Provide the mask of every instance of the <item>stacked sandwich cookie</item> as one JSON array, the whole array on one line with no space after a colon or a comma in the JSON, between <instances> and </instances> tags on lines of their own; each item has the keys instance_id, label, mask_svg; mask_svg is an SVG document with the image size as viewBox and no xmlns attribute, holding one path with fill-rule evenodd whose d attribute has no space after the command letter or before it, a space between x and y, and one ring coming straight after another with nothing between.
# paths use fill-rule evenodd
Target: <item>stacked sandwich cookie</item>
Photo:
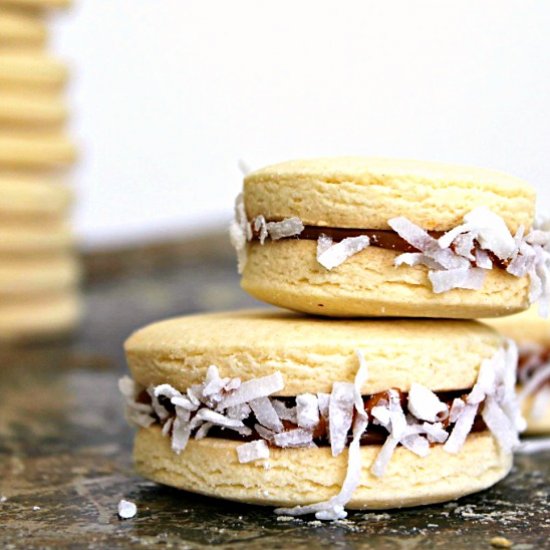
<instances>
[{"instance_id":1,"label":"stacked sandwich cookie","mask_svg":"<svg viewBox=\"0 0 550 550\"><path fill-rule=\"evenodd\" d=\"M363 159L331 159L286 163L254 172L246 177L230 233L237 252L244 290L267 302L297 311L232 312L185 317L157 323L134 333L125 344L131 376L120 381L128 420L139 427L135 448L136 469L148 478L183 489L217 497L278 507L275 512L288 515L315 514L318 519L342 519L348 509L382 509L441 502L488 488L508 474L519 433L525 426L515 391L518 356L516 345L473 317L504 315L526 309L529 303L547 298L548 233L533 227L534 193L526 183L494 172L426 163Z\"/></svg>"},{"instance_id":2,"label":"stacked sandwich cookie","mask_svg":"<svg viewBox=\"0 0 550 550\"><path fill-rule=\"evenodd\" d=\"M512 316L485 321L506 336L513 339L517 343L519 350L518 383L518 397L525 417L527 421L527 427L525 431L526 435L550 435L550 323L548 319L541 318L536 308L532 307L528 311Z\"/></svg>"},{"instance_id":3,"label":"stacked sandwich cookie","mask_svg":"<svg viewBox=\"0 0 550 550\"><path fill-rule=\"evenodd\" d=\"M67 76L67 68L47 53L46 8L59 6L65 3L46 0L0 0L0 342L36 340L65 333L74 327L79 317L78 285L79 270L69 218L72 195L65 182L67 169L75 158L75 147L66 134L67 109L63 97Z\"/></svg>"}]
</instances>

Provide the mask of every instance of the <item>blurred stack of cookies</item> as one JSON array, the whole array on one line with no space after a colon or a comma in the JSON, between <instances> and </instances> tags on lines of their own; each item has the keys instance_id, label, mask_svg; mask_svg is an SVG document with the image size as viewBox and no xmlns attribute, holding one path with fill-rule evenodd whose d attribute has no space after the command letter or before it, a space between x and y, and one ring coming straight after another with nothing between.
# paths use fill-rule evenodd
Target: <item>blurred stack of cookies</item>
<instances>
[{"instance_id":1,"label":"blurred stack of cookies","mask_svg":"<svg viewBox=\"0 0 550 550\"><path fill-rule=\"evenodd\" d=\"M65 333L75 327L79 317L78 283L79 269L69 218L72 194L66 183L68 171L76 156L75 147L67 132L67 110L64 95L68 72L66 66L47 51L48 38L47 19L52 9L67 5L64 0L0 0L0 342L33 340Z\"/></svg>"}]
</instances>

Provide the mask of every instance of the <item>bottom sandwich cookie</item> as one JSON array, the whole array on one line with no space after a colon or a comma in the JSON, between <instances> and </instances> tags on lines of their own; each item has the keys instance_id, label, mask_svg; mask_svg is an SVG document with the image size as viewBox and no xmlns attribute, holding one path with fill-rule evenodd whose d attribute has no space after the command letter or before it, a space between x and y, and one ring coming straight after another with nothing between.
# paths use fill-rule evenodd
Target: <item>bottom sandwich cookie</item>
<instances>
[{"instance_id":1,"label":"bottom sandwich cookie","mask_svg":"<svg viewBox=\"0 0 550 550\"><path fill-rule=\"evenodd\" d=\"M507 475L512 465L512 452L523 424L514 392L517 357L515 346L488 327L472 321L389 320L347 321L308 318L292 313L258 311L191 316L157 323L134 333L125 344L131 375L120 380L128 420L139 427L134 452L137 470L146 477L165 484L214 497L280 507L275 511L287 515L315 514L318 519L338 519L346 516L345 509L391 508L441 502L486 489Z\"/></svg>"},{"instance_id":2,"label":"bottom sandwich cookie","mask_svg":"<svg viewBox=\"0 0 550 550\"><path fill-rule=\"evenodd\" d=\"M518 397L527 422L526 435L537 435L550 434L550 320L540 317L537 308L533 307L527 311L520 314L498 319L484 320L504 335L515 340L518 346L519 352L518 381Z\"/></svg>"}]
</instances>

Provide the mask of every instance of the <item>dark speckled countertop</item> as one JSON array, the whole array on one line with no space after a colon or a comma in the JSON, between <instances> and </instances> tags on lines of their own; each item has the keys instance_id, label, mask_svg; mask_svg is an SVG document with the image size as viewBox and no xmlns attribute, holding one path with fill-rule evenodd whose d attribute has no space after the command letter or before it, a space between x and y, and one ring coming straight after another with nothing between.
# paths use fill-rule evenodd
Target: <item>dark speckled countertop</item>
<instances>
[{"instance_id":1,"label":"dark speckled countertop","mask_svg":"<svg viewBox=\"0 0 550 550\"><path fill-rule=\"evenodd\" d=\"M276 518L269 509L222 502L181 492L143 480L133 473L131 462L132 430L124 423L115 381L125 372L121 343L133 329L155 319L202 310L227 309L258 304L240 291L232 259L223 239L216 237L181 243L87 256L90 279L86 286L87 316L81 330L73 339L14 350L0 350L0 544L2 548L203 548L210 547L285 548L328 547L343 548L412 549L442 548L465 549L491 548L492 537L501 536L513 542L516 550L550 548L550 509L549 504L550 452L518 456L512 475L492 489L450 504L381 513L352 512L346 521L324 524L308 519ZM138 515L131 520L119 520L116 505L122 497L137 503Z\"/></svg>"}]
</instances>

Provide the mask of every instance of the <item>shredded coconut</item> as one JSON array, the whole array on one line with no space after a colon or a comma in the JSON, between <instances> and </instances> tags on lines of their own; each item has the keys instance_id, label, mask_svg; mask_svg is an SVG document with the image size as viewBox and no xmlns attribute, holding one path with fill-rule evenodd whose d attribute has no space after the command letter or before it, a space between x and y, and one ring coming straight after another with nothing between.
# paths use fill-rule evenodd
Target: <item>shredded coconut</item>
<instances>
[{"instance_id":1,"label":"shredded coconut","mask_svg":"<svg viewBox=\"0 0 550 550\"><path fill-rule=\"evenodd\" d=\"M344 450L347 440L347 435L352 424L354 404L354 383L334 382L332 392L330 396L329 413L329 428L332 456L337 456Z\"/></svg>"},{"instance_id":2,"label":"shredded coconut","mask_svg":"<svg viewBox=\"0 0 550 550\"><path fill-rule=\"evenodd\" d=\"M440 414L446 413L448 409L446 403L441 402L437 395L427 388L417 383L413 383L409 391L408 400L409 411L417 418L421 420L425 420L431 422L436 422Z\"/></svg>"},{"instance_id":3,"label":"shredded coconut","mask_svg":"<svg viewBox=\"0 0 550 550\"><path fill-rule=\"evenodd\" d=\"M238 459L240 463L246 463L262 459L268 459L270 455L268 446L264 440L260 439L243 444L238 446L236 450L237 450Z\"/></svg>"},{"instance_id":4,"label":"shredded coconut","mask_svg":"<svg viewBox=\"0 0 550 550\"><path fill-rule=\"evenodd\" d=\"M118 514L121 519L130 519L136 516L137 510L137 506L133 502L122 499L118 504Z\"/></svg>"},{"instance_id":5,"label":"shredded coconut","mask_svg":"<svg viewBox=\"0 0 550 550\"><path fill-rule=\"evenodd\" d=\"M281 432L283 429L283 425L276 411L268 397L260 397L249 402L250 407L254 413L259 423L271 430L275 432Z\"/></svg>"},{"instance_id":6,"label":"shredded coconut","mask_svg":"<svg viewBox=\"0 0 550 550\"><path fill-rule=\"evenodd\" d=\"M252 230L251 225L248 221L245 208L243 195L242 193L237 196L235 204L235 217L229 228L230 241L237 253L238 265L238 272L242 273L246 264L247 258L247 242L251 240L252 236Z\"/></svg>"},{"instance_id":7,"label":"shredded coconut","mask_svg":"<svg viewBox=\"0 0 550 550\"><path fill-rule=\"evenodd\" d=\"M294 429L273 435L273 440L276 445L282 448L310 446L313 442L312 437L312 432L301 428Z\"/></svg>"},{"instance_id":8,"label":"shredded coconut","mask_svg":"<svg viewBox=\"0 0 550 550\"><path fill-rule=\"evenodd\" d=\"M485 207L479 207L464 216L464 223L447 232L437 240L432 237L424 230L403 217L395 218L388 221L389 226L419 252L401 254L395 260L395 265L424 265L429 268L429 276L434 293L446 292L455 288L476 290L482 287L485 272L493 268L492 254L504 262L507 272L517 277L529 276L531 284L530 293L530 303L541 300L541 313L546 317L550 295L550 227L536 227L526 237L522 226L513 237L502 219Z\"/></svg>"},{"instance_id":9,"label":"shredded coconut","mask_svg":"<svg viewBox=\"0 0 550 550\"><path fill-rule=\"evenodd\" d=\"M304 225L300 219L296 217L291 217L278 222L266 222L266 228L267 232L272 240L277 240L294 236L301 234L304 229Z\"/></svg>"},{"instance_id":10,"label":"shredded coconut","mask_svg":"<svg viewBox=\"0 0 550 550\"><path fill-rule=\"evenodd\" d=\"M318 400L316 395L308 393L301 394L296 397L297 423L299 427L307 429L313 429L319 422L319 415Z\"/></svg>"},{"instance_id":11,"label":"shredded coconut","mask_svg":"<svg viewBox=\"0 0 550 550\"><path fill-rule=\"evenodd\" d=\"M317 262L328 270L330 270L342 264L349 258L369 246L370 242L369 237L365 235L361 236L345 238L334 245L331 238L325 235L321 235L318 240L317 249Z\"/></svg>"}]
</instances>

